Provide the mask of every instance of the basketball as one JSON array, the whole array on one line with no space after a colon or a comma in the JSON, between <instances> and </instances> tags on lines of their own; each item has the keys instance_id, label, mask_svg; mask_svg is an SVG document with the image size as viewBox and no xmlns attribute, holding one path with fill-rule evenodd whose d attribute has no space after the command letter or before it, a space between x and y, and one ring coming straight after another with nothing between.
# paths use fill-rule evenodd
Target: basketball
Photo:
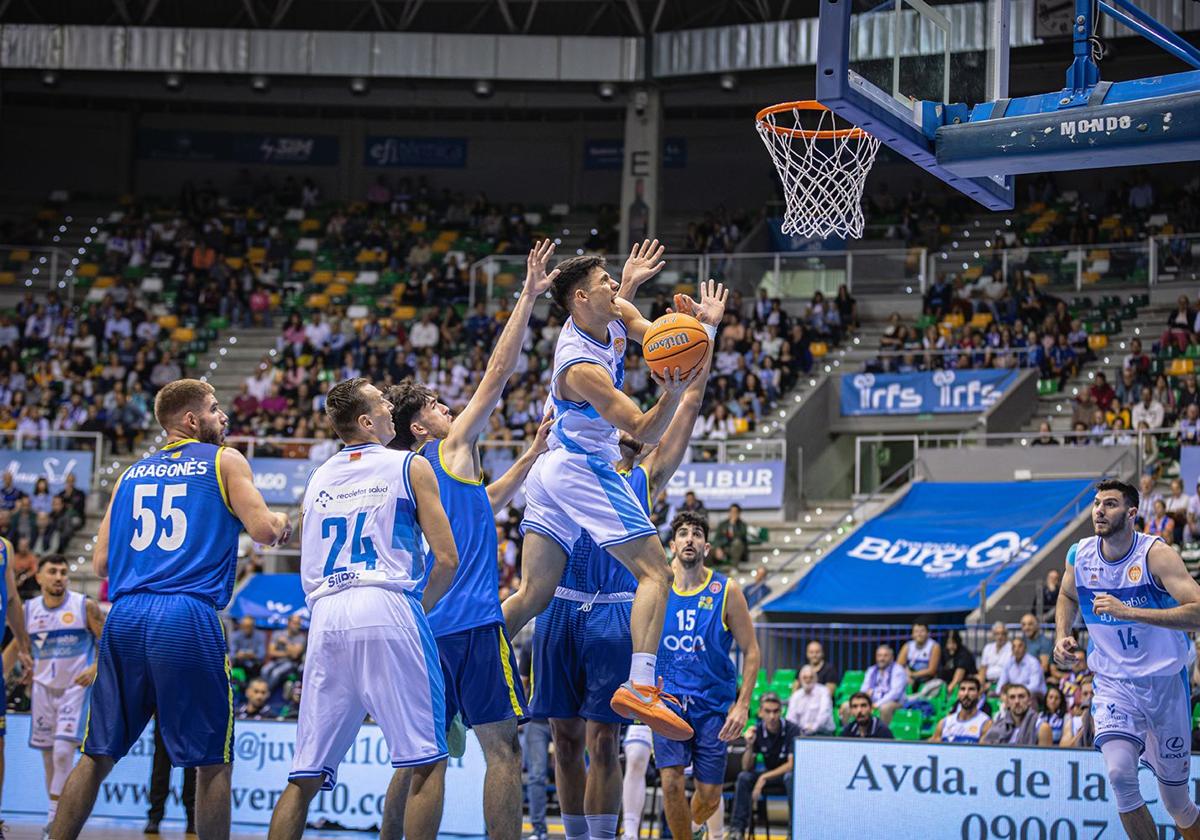
<instances>
[{"instance_id":1,"label":"basketball","mask_svg":"<svg viewBox=\"0 0 1200 840\"><path fill-rule=\"evenodd\" d=\"M678 313L669 313L655 320L644 336L643 343L643 356L650 369L665 377L669 371L678 368L683 375L704 362L709 346L709 338L702 324L694 316Z\"/></svg>"}]
</instances>

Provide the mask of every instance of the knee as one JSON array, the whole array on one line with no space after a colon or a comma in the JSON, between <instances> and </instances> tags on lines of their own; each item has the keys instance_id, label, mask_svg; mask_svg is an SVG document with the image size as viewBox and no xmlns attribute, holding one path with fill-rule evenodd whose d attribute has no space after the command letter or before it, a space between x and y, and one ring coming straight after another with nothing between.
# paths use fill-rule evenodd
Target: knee
<instances>
[{"instance_id":1,"label":"knee","mask_svg":"<svg viewBox=\"0 0 1200 840\"><path fill-rule=\"evenodd\" d=\"M679 795L685 793L685 781L681 768L663 768L661 774L662 786L665 794Z\"/></svg>"},{"instance_id":2,"label":"knee","mask_svg":"<svg viewBox=\"0 0 1200 840\"><path fill-rule=\"evenodd\" d=\"M619 755L616 731L605 728L605 730L589 732L588 739L588 752L590 761L600 767L613 768L617 766L619 761Z\"/></svg>"},{"instance_id":3,"label":"knee","mask_svg":"<svg viewBox=\"0 0 1200 840\"><path fill-rule=\"evenodd\" d=\"M584 751L584 741L577 734L556 730L553 737L556 761L572 762L582 760Z\"/></svg>"}]
</instances>

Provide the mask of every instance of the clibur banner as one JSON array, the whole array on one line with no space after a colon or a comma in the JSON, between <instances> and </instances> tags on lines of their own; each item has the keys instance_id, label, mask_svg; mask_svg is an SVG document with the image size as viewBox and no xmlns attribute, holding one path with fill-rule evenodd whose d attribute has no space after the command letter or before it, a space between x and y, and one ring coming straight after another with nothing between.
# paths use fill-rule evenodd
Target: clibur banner
<instances>
[{"instance_id":1,"label":"clibur banner","mask_svg":"<svg viewBox=\"0 0 1200 840\"><path fill-rule=\"evenodd\" d=\"M990 585L999 586L1081 512L1091 507L1091 495L1082 492L1092 485L1087 479L1027 482L915 483L900 502L860 527L811 569L790 592L767 604L768 611L808 613L859 613L908 615L920 613L966 612L978 605L977 586L1003 566Z\"/></svg>"},{"instance_id":2,"label":"clibur banner","mask_svg":"<svg viewBox=\"0 0 1200 840\"><path fill-rule=\"evenodd\" d=\"M253 457L248 459L253 472L255 487L261 492L267 504L279 504L294 505L300 503L309 476L318 463L305 459L274 458L268 457Z\"/></svg>"},{"instance_id":3,"label":"clibur banner","mask_svg":"<svg viewBox=\"0 0 1200 840\"><path fill-rule=\"evenodd\" d=\"M783 500L784 461L758 461L733 464L707 463L690 463L682 465L671 479L666 488L668 499L673 505L681 501L689 490L710 510L721 510L735 503L745 509L770 509L781 508Z\"/></svg>"},{"instance_id":4,"label":"clibur banner","mask_svg":"<svg viewBox=\"0 0 1200 840\"><path fill-rule=\"evenodd\" d=\"M846 416L942 413L969 413L982 411L994 404L1017 379L1019 371L1015 369L985 369L981 370L944 370L899 374L858 373L841 375L841 415Z\"/></svg>"},{"instance_id":5,"label":"clibur banner","mask_svg":"<svg viewBox=\"0 0 1200 840\"><path fill-rule=\"evenodd\" d=\"M900 840L929 840L934 837L979 840L1112 840L1125 836L1102 756L1097 751L847 739L800 738L795 745L793 836L797 840L851 836ZM1157 784L1148 768L1140 770L1141 791L1163 840L1181 837L1159 800ZM1192 757L1190 791L1195 799L1200 789L1200 758Z\"/></svg>"},{"instance_id":6,"label":"clibur banner","mask_svg":"<svg viewBox=\"0 0 1200 840\"><path fill-rule=\"evenodd\" d=\"M32 493L38 478L43 477L48 478L51 494L62 491L67 475L74 475L77 489L85 493L90 492L94 453L89 450L0 450L0 473L7 472L12 473L14 485L26 493Z\"/></svg>"},{"instance_id":7,"label":"clibur banner","mask_svg":"<svg viewBox=\"0 0 1200 840\"><path fill-rule=\"evenodd\" d=\"M295 722L236 721L234 733L232 791L232 820L235 825L268 827L272 811L285 786L295 750ZM394 773L386 743L377 725L364 725L340 766L334 790L320 792L309 809L309 821L325 819L353 829L368 829L379 825L388 785ZM27 747L31 718L26 714L9 714L3 799L6 813L41 816L46 813L47 802L41 752ZM146 819L149 803L148 788L154 752L153 731L148 726L125 759L120 761L101 785L93 816L132 819L140 826ZM478 836L486 834L481 805L485 763L475 735L468 733L467 750L461 759L449 759L445 788L452 792L443 814L441 833ZM185 816L180 799L183 770L173 769L165 817L182 820Z\"/></svg>"}]
</instances>

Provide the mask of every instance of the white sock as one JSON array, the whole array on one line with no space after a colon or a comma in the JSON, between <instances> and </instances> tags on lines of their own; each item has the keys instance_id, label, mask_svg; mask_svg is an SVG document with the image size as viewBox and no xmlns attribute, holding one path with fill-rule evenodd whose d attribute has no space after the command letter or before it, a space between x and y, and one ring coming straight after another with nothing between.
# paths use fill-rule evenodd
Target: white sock
<instances>
[{"instance_id":1,"label":"white sock","mask_svg":"<svg viewBox=\"0 0 1200 840\"><path fill-rule=\"evenodd\" d=\"M656 654L634 652L632 656L629 680L635 684L650 686L655 685Z\"/></svg>"},{"instance_id":2,"label":"white sock","mask_svg":"<svg viewBox=\"0 0 1200 840\"><path fill-rule=\"evenodd\" d=\"M623 781L622 796L624 819L624 840L639 840L639 831L646 800L646 775L651 749L646 743L626 741L625 746L626 767Z\"/></svg>"},{"instance_id":3,"label":"white sock","mask_svg":"<svg viewBox=\"0 0 1200 840\"><path fill-rule=\"evenodd\" d=\"M567 840L588 840L589 834L589 829L587 818L583 815L576 815L562 814L565 835Z\"/></svg>"},{"instance_id":4,"label":"white sock","mask_svg":"<svg viewBox=\"0 0 1200 840\"><path fill-rule=\"evenodd\" d=\"M707 822L708 832L708 840L724 840L725 832L725 822L724 801L722 801Z\"/></svg>"},{"instance_id":5,"label":"white sock","mask_svg":"<svg viewBox=\"0 0 1200 840\"><path fill-rule=\"evenodd\" d=\"M702 826L694 822L691 823L691 828L693 836L701 830Z\"/></svg>"},{"instance_id":6,"label":"white sock","mask_svg":"<svg viewBox=\"0 0 1200 840\"><path fill-rule=\"evenodd\" d=\"M589 815L585 817L588 828L589 840L615 840L618 818L618 814L602 814L598 815Z\"/></svg>"},{"instance_id":7,"label":"white sock","mask_svg":"<svg viewBox=\"0 0 1200 840\"><path fill-rule=\"evenodd\" d=\"M58 804L58 798L51 798L49 801L47 816L47 825L53 824L56 815Z\"/></svg>"}]
</instances>

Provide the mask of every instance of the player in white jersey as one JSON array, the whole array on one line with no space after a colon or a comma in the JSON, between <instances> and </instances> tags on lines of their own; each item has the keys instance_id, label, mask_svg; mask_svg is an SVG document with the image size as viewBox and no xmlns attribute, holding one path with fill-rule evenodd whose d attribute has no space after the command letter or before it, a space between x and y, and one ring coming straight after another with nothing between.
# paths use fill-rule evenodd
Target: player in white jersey
<instances>
[{"instance_id":1,"label":"player in white jersey","mask_svg":"<svg viewBox=\"0 0 1200 840\"><path fill-rule=\"evenodd\" d=\"M68 588L68 563L62 555L48 555L39 561L36 578L42 593L24 604L26 626L31 638L34 664L31 694L31 726L29 746L42 751L49 805L47 827L54 821L60 795L78 754L88 709L89 688L96 678L96 644L103 630L104 615L95 601Z\"/></svg>"},{"instance_id":2,"label":"player in white jersey","mask_svg":"<svg viewBox=\"0 0 1200 840\"><path fill-rule=\"evenodd\" d=\"M961 743L978 743L991 726L991 718L981 709L981 684L975 676L967 676L960 681L957 694L958 706L954 711L938 722L932 738L932 742Z\"/></svg>"},{"instance_id":3,"label":"player in white jersey","mask_svg":"<svg viewBox=\"0 0 1200 840\"><path fill-rule=\"evenodd\" d=\"M1081 655L1070 632L1080 614L1088 630L1087 666L1095 673L1093 709L1096 747L1102 751L1123 827L1130 838L1153 840L1160 836L1137 783L1139 758L1158 778L1161 801L1186 840L1200 839L1200 811L1190 797L1191 730L1189 668L1195 652L1186 633L1200 630L1200 586L1188 573L1178 553L1155 536L1136 533L1134 525L1139 498L1134 486L1110 479L1098 484L1091 513L1095 535L1070 547L1056 609L1056 641L1054 656L1060 667L1073 668Z\"/></svg>"},{"instance_id":4,"label":"player in white jersey","mask_svg":"<svg viewBox=\"0 0 1200 840\"><path fill-rule=\"evenodd\" d=\"M652 374L665 391L655 405L644 413L621 389L624 377L624 356L627 340L640 341L651 324L618 292L633 289L660 270L662 250L656 240L634 248L625 267L622 288L610 277L600 256L575 257L560 263L552 291L555 300L569 315L556 344L550 389L556 415L548 452L534 465L527 480L521 589L504 602L504 615L511 636L550 604L575 541L584 530L599 548L607 550L636 576L638 584L630 619L633 653L628 681L614 693L611 706L618 715L641 720L667 738L690 739L691 727L662 702L653 673L671 579L665 551L645 511L613 466L619 459L618 429L649 445L658 444L685 390L704 365L687 372L676 369L668 379ZM676 296L676 308L695 315L713 334L724 311L725 290L710 281L702 285L699 305L686 296Z\"/></svg>"},{"instance_id":5,"label":"player in white jersey","mask_svg":"<svg viewBox=\"0 0 1200 840\"><path fill-rule=\"evenodd\" d=\"M396 770L386 796L379 835L386 840L400 837L412 767L440 761L447 756L444 685L436 647L424 613L448 590L458 563L453 535L439 499L437 482L430 464L413 453L386 449L394 434L390 404L370 381L358 377L337 384L326 396L326 413L345 447L311 473L303 499L301 577L311 613L303 697L300 707L292 772L270 822L269 840L298 840L304 831L309 803L320 789L333 789L338 767L368 714L379 724ZM423 534L435 558L421 602L413 594L424 572Z\"/></svg>"}]
</instances>

